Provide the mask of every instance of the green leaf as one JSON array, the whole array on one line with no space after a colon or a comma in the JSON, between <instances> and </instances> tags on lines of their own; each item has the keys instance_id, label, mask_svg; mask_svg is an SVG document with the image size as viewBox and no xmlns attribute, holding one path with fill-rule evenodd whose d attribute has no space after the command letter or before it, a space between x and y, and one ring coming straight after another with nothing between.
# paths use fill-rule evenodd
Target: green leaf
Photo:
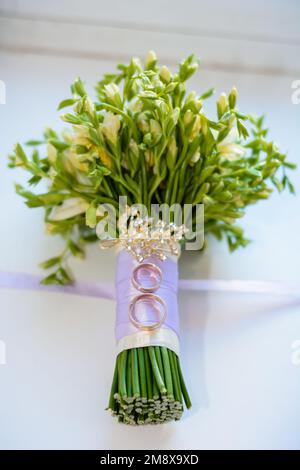
<instances>
[{"instance_id":1,"label":"green leaf","mask_svg":"<svg viewBox=\"0 0 300 470\"><path fill-rule=\"evenodd\" d=\"M249 135L248 131L247 129L243 123L238 119L237 122L237 128L240 136L242 136L245 140Z\"/></svg>"},{"instance_id":2,"label":"green leaf","mask_svg":"<svg viewBox=\"0 0 300 470\"><path fill-rule=\"evenodd\" d=\"M57 280L58 278L59 283L64 284L69 284L73 282L73 280L69 273L62 267L61 267L57 270L56 274Z\"/></svg>"},{"instance_id":3,"label":"green leaf","mask_svg":"<svg viewBox=\"0 0 300 470\"><path fill-rule=\"evenodd\" d=\"M40 262L40 267L44 269L49 269L49 268L57 265L60 264L61 260L61 256L55 256L57 257L53 257L41 263Z\"/></svg>"},{"instance_id":4,"label":"green leaf","mask_svg":"<svg viewBox=\"0 0 300 470\"><path fill-rule=\"evenodd\" d=\"M26 142L25 145L30 146L38 146L44 143L44 141L40 140L30 140Z\"/></svg>"},{"instance_id":5,"label":"green leaf","mask_svg":"<svg viewBox=\"0 0 300 470\"><path fill-rule=\"evenodd\" d=\"M213 88L211 88L209 89L201 95L200 94L200 99L202 100L206 99L210 97L215 93L215 89Z\"/></svg>"},{"instance_id":6,"label":"green leaf","mask_svg":"<svg viewBox=\"0 0 300 470\"><path fill-rule=\"evenodd\" d=\"M25 163L27 162L27 158L26 154L23 149L21 145L18 142L15 147L15 152L16 154L23 163Z\"/></svg>"},{"instance_id":7,"label":"green leaf","mask_svg":"<svg viewBox=\"0 0 300 470\"><path fill-rule=\"evenodd\" d=\"M71 106L77 102L77 100L75 99L64 99L66 100L62 100L59 104L57 110L60 110L66 107Z\"/></svg>"},{"instance_id":8,"label":"green leaf","mask_svg":"<svg viewBox=\"0 0 300 470\"><path fill-rule=\"evenodd\" d=\"M61 115L61 119L66 122L73 124L80 124L82 123L82 119L81 119L77 116L68 113L66 114Z\"/></svg>"},{"instance_id":9,"label":"green leaf","mask_svg":"<svg viewBox=\"0 0 300 470\"><path fill-rule=\"evenodd\" d=\"M60 284L60 283L57 278L56 273L53 273L49 275L48 276L41 280L41 284L43 285Z\"/></svg>"},{"instance_id":10,"label":"green leaf","mask_svg":"<svg viewBox=\"0 0 300 470\"><path fill-rule=\"evenodd\" d=\"M62 151L70 147L70 144L59 140L57 139L50 139L49 142L50 143L54 146L57 150Z\"/></svg>"},{"instance_id":11,"label":"green leaf","mask_svg":"<svg viewBox=\"0 0 300 470\"><path fill-rule=\"evenodd\" d=\"M70 238L67 245L69 249L73 256L81 258L84 258L84 252L82 248L72 240Z\"/></svg>"}]
</instances>

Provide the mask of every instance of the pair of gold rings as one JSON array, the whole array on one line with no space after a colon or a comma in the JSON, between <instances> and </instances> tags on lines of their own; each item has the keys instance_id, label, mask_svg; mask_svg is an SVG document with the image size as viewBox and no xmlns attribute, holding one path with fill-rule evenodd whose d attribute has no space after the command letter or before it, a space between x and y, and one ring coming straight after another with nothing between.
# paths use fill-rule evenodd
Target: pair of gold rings
<instances>
[{"instance_id":1,"label":"pair of gold rings","mask_svg":"<svg viewBox=\"0 0 300 470\"><path fill-rule=\"evenodd\" d=\"M161 269L156 265L152 263L144 263L135 267L132 276L132 283L134 287L143 293L133 298L129 305L129 318L132 324L137 328L146 331L152 331L158 329L165 321L167 314L167 308L163 299L154 293L160 286L163 277ZM158 320L150 325L146 325L137 319L136 312L136 308L137 304L142 302L145 303L150 303L154 309L157 316ZM152 277L155 282L151 285L147 286L140 283L138 278L140 270L145 270L149 272L148 280ZM160 307L157 306L158 303Z\"/></svg>"}]
</instances>

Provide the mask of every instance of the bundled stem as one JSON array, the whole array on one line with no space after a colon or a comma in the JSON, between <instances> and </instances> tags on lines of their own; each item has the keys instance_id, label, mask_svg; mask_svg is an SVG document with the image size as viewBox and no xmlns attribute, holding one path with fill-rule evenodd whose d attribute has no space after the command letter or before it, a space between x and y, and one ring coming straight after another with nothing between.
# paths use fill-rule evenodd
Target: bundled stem
<instances>
[{"instance_id":1,"label":"bundled stem","mask_svg":"<svg viewBox=\"0 0 300 470\"><path fill-rule=\"evenodd\" d=\"M187 408L191 408L191 403L183 377L178 356L172 351L162 346L150 346L142 348L135 348L123 351L117 356L115 369L108 407L113 416L117 417L119 422L127 424L156 424L180 419L183 412L183 400Z\"/></svg>"}]
</instances>

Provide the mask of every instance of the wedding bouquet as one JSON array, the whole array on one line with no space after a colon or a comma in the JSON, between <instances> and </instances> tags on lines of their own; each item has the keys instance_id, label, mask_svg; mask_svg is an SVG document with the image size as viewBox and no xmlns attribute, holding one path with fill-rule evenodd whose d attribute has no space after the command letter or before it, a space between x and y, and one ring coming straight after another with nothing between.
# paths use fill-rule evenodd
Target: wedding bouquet
<instances>
[{"instance_id":1,"label":"wedding bouquet","mask_svg":"<svg viewBox=\"0 0 300 470\"><path fill-rule=\"evenodd\" d=\"M29 207L44 207L46 228L50 234L60 234L65 240L65 248L61 253L42 263L42 267L51 271L42 282L46 284L65 284L74 282L66 261L71 255L83 258L85 244L98 241L101 247L116 246L118 250L116 280L117 313L116 327L117 356L108 408L121 422L131 424L158 423L181 418L184 402L188 409L191 404L181 369L179 357L179 322L177 300L178 258L188 241L203 240L203 233L226 239L231 251L249 242L235 221L243 216L245 207L271 195L273 185L280 191L287 187L294 192L285 170L294 168L273 142L268 141L263 118L241 113L236 106L237 96L236 88L218 98L216 118L207 117L203 102L213 94L213 88L200 94L186 91L186 82L199 66L192 55L181 63L177 72L172 74L166 66L158 66L155 53L149 52L143 65L138 58L132 58L128 65L119 64L115 73L106 74L96 85L97 98L93 101L88 95L83 82L78 78L71 87L71 97L61 102L57 109L70 107L73 111L60 116L71 127L59 134L47 127L41 140L31 140L26 144L33 149L30 157L19 143L10 157L10 167L23 167L29 174L28 187L36 186L40 190L34 192L19 185L15 188ZM188 216L183 220L181 210L187 207ZM198 250L204 243L194 243Z\"/></svg>"}]
</instances>

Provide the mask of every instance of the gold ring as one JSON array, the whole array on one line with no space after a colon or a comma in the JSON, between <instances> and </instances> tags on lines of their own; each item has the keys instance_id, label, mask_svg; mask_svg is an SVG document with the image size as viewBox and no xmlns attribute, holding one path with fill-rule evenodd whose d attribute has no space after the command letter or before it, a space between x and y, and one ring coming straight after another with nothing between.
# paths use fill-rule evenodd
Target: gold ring
<instances>
[{"instance_id":1,"label":"gold ring","mask_svg":"<svg viewBox=\"0 0 300 470\"><path fill-rule=\"evenodd\" d=\"M149 293L145 293L137 296L130 302L129 307L129 318L132 324L137 328L146 331L152 331L159 328L164 322L166 318L167 314L167 308L165 303L163 299L155 294ZM163 311L160 319L156 322L151 325L145 325L139 321L136 317L135 312L135 306L138 302L142 301L146 301L148 300L154 302L158 302L163 307ZM153 307L157 313L161 314L161 310L157 309L157 307Z\"/></svg>"},{"instance_id":2,"label":"gold ring","mask_svg":"<svg viewBox=\"0 0 300 470\"><path fill-rule=\"evenodd\" d=\"M131 280L134 287L141 292L145 293L149 293L154 292L158 289L161 283L162 279L162 272L160 268L156 265L152 263L144 263L135 267L133 271ZM150 287L145 287L140 284L137 278L138 273L140 269L145 269L156 275L157 283ZM152 275L150 274L149 278Z\"/></svg>"}]
</instances>

